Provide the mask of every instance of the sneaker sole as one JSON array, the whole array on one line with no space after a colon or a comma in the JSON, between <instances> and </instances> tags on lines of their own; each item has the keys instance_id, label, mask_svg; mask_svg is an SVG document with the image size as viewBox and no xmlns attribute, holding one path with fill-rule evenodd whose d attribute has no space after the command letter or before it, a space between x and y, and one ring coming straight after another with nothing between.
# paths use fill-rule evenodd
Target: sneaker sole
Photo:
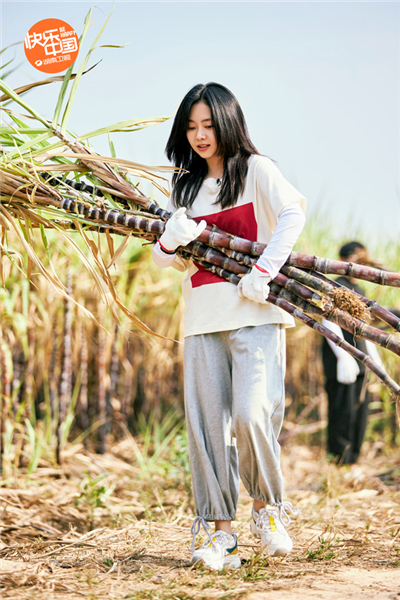
<instances>
[{"instance_id":1,"label":"sneaker sole","mask_svg":"<svg viewBox=\"0 0 400 600\"><path fill-rule=\"evenodd\" d=\"M223 559L223 561L213 563L206 561L202 558L195 559L195 560L191 559L192 564L197 565L201 564L209 568L217 571L222 570L226 568L232 568L237 569L241 567L241 562L240 558L236 555L232 556L228 556Z\"/></svg>"},{"instance_id":2,"label":"sneaker sole","mask_svg":"<svg viewBox=\"0 0 400 600\"><path fill-rule=\"evenodd\" d=\"M276 557L281 556L279 557L285 556L290 553L291 549L289 550L278 549L272 554L271 555L271 556Z\"/></svg>"}]
</instances>

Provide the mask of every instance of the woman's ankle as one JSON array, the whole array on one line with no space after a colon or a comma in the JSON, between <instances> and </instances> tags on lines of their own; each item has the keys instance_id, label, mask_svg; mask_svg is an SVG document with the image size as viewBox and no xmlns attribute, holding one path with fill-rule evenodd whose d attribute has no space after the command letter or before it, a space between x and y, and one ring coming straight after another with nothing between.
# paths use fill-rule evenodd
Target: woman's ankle
<instances>
[{"instance_id":1,"label":"woman's ankle","mask_svg":"<svg viewBox=\"0 0 400 600\"><path fill-rule=\"evenodd\" d=\"M259 512L261 509L266 507L267 505L263 501L254 499L253 503L253 507L255 512Z\"/></svg>"},{"instance_id":2,"label":"woman's ankle","mask_svg":"<svg viewBox=\"0 0 400 600\"><path fill-rule=\"evenodd\" d=\"M231 535L233 534L232 530L231 521L217 520L213 523L215 523L215 531L221 530Z\"/></svg>"}]
</instances>

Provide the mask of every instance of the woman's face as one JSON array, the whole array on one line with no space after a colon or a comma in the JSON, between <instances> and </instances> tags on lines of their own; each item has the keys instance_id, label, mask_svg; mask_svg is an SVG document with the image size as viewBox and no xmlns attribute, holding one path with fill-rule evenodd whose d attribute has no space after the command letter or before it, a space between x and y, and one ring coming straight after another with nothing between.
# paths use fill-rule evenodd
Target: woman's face
<instances>
[{"instance_id":1,"label":"woman's face","mask_svg":"<svg viewBox=\"0 0 400 600\"><path fill-rule=\"evenodd\" d=\"M190 113L187 131L187 138L191 147L198 155L207 160L217 155L217 141L215 136L215 132L211 117L211 112L209 106L205 103L201 101L193 105Z\"/></svg>"}]
</instances>

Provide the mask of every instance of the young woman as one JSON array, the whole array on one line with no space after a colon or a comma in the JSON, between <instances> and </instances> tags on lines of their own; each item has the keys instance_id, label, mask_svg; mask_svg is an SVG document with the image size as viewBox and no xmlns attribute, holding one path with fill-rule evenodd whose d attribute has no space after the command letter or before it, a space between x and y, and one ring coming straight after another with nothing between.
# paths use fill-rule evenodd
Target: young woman
<instances>
[{"instance_id":1,"label":"young woman","mask_svg":"<svg viewBox=\"0 0 400 600\"><path fill-rule=\"evenodd\" d=\"M232 531L231 522L235 519L240 478L254 501L251 530L261 540L262 548L273 555L286 555L292 548L292 542L284 526L289 520L290 503L284 501L284 486L280 463L280 447L277 441L284 414L285 328L293 325L292 317L267 301L270 280L274 278L287 258L304 225L305 198L284 178L271 160L260 155L250 140L242 111L235 96L225 87L216 83L194 86L183 99L177 112L166 148L168 159L183 170L174 175L172 195L167 208L174 213L153 250L153 259L159 267L173 266L188 273L183 283L185 340L184 352L185 407L194 498L197 514L192 527L194 551L195 536L203 526L209 538L201 548L193 552L192 562L201 561L213 569L240 566L236 534ZM249 274L245 276L237 287L193 263L177 257L176 251L200 235L206 224L215 224L223 230L247 239L269 244ZM215 532L211 535L209 521L215 521Z\"/></svg>"}]
</instances>

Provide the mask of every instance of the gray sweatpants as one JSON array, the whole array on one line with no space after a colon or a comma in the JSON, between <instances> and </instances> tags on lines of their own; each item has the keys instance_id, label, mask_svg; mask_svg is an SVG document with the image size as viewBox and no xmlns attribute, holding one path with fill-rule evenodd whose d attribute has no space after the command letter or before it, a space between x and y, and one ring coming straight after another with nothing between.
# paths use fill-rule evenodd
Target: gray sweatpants
<instances>
[{"instance_id":1,"label":"gray sweatpants","mask_svg":"<svg viewBox=\"0 0 400 600\"><path fill-rule=\"evenodd\" d=\"M239 475L250 496L272 505L279 505L283 500L284 485L280 464L280 447L277 440L282 425L284 413L285 341L285 330L282 325L268 324L254 327L244 327L237 330L190 336L184 340L184 354L185 408L194 499L198 515L208 520L231 520L235 519L239 490Z\"/></svg>"}]
</instances>

